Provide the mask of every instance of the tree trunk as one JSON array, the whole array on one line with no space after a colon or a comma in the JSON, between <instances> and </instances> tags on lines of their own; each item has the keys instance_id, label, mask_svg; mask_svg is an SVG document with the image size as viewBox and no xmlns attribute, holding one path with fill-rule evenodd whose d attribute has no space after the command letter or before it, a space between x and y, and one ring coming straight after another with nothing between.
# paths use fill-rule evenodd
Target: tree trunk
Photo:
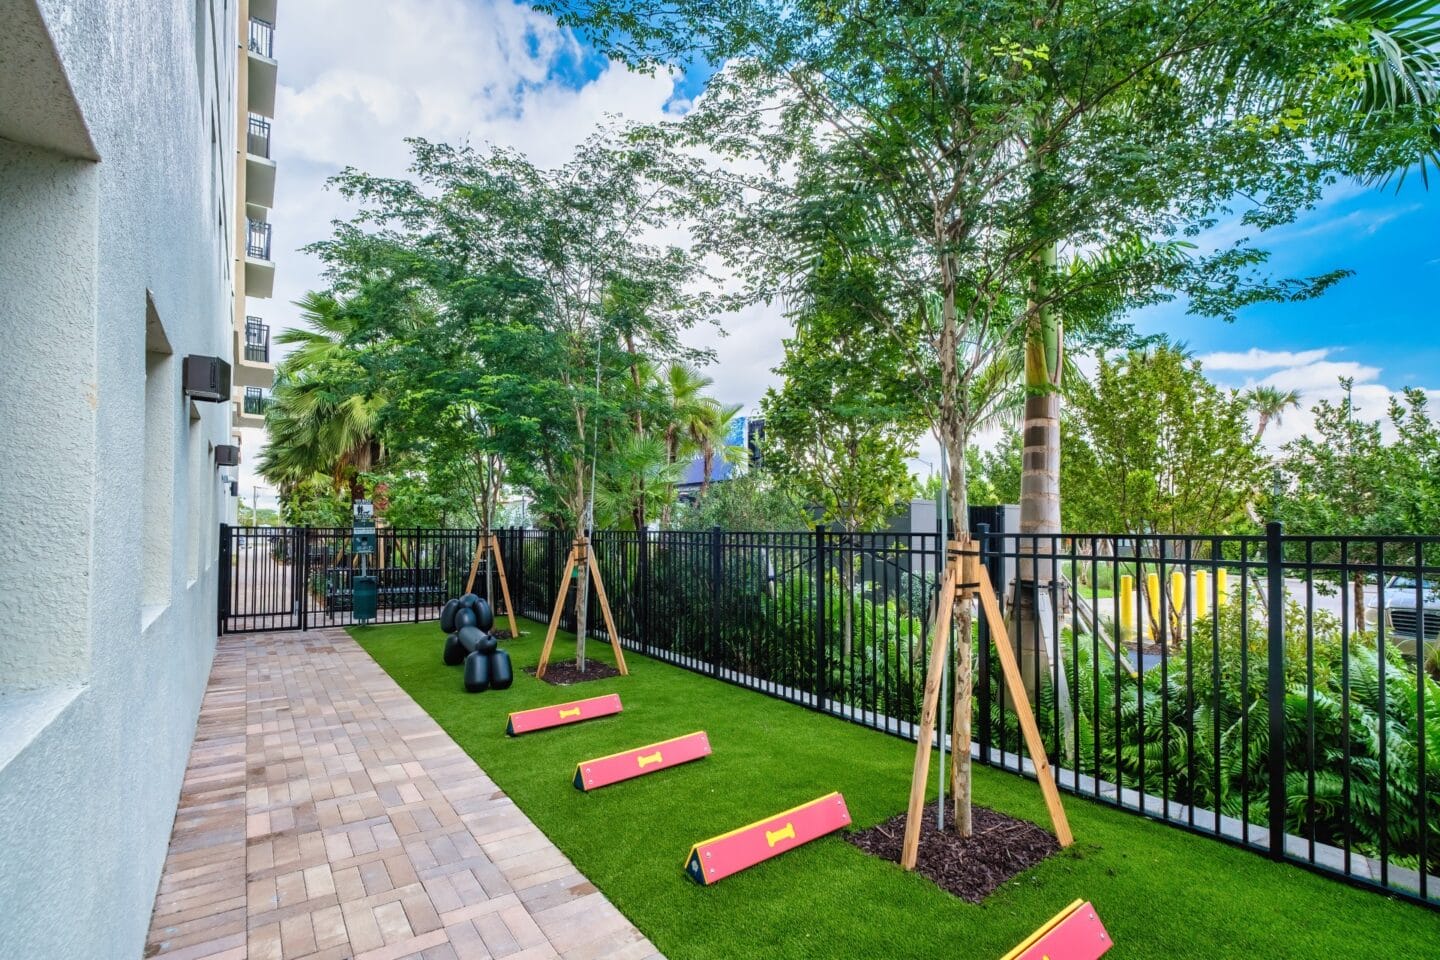
<instances>
[{"instance_id":1,"label":"tree trunk","mask_svg":"<svg viewBox=\"0 0 1440 960\"><path fill-rule=\"evenodd\" d=\"M1060 498L1060 393L1063 365L1063 325L1058 315L1042 302L1048 294L1048 279L1055 269L1057 253L1055 245L1048 245L1036 259L1026 331L1024 374L1026 395L1024 410L1022 487L1020 509L1020 533L1030 535L1056 535L1061 531ZM1037 567L1034 559L1021 556L1017 578L1025 581L1046 580L1047 572ZM1030 552L1035 544L1022 544L1020 553Z\"/></svg>"},{"instance_id":2,"label":"tree trunk","mask_svg":"<svg viewBox=\"0 0 1440 960\"><path fill-rule=\"evenodd\" d=\"M955 298L957 281L954 261L948 253L941 253L939 260L942 290L942 318L939 347L942 382L939 438L946 451L949 471L948 481L952 520L958 538L968 538L968 503L965 485L965 446L967 434L956 403L966 385L962 384L957 354L959 343ZM973 695L971 617L967 603L960 611L955 648L956 665L952 718L951 786L955 829L961 837L970 837L973 831L970 750L970 732ZM949 564L948 544L942 530L940 549L944 564Z\"/></svg>"},{"instance_id":3,"label":"tree trunk","mask_svg":"<svg viewBox=\"0 0 1440 960\"><path fill-rule=\"evenodd\" d=\"M636 393L635 400L637 406L633 414L633 422L636 439L643 439L644 433L643 412L639 406L643 392L633 335L627 332L625 338L626 348L630 358L630 370L632 385ZM643 528L646 522L645 501L645 479L643 471L638 479L638 492L632 508L632 521L637 532Z\"/></svg>"},{"instance_id":4,"label":"tree trunk","mask_svg":"<svg viewBox=\"0 0 1440 960\"><path fill-rule=\"evenodd\" d=\"M1357 572L1352 575L1352 584L1354 615L1354 627L1357 633L1362 632L1366 629L1367 615L1364 590L1365 582L1363 573ZM1417 655L1421 654L1422 647L1416 645Z\"/></svg>"},{"instance_id":5,"label":"tree trunk","mask_svg":"<svg viewBox=\"0 0 1440 960\"><path fill-rule=\"evenodd\" d=\"M577 567L576 602L577 670L583 673L585 669L585 657L589 587L588 559L583 558ZM591 547L587 544L586 548L587 556Z\"/></svg>"},{"instance_id":6,"label":"tree trunk","mask_svg":"<svg viewBox=\"0 0 1440 960\"><path fill-rule=\"evenodd\" d=\"M1060 393L1063 365L1063 327L1059 316L1045 304L1057 257L1056 245L1049 244L1035 256L1032 266L1030 301L1027 310L1024 368L1025 402L1024 406L1022 480L1017 572L1013 596L1015 630L1011 640L1032 704L1037 701L1041 679L1049 673L1043 636L1050 625L1041 622L1036 605L1036 589L1051 589L1053 566L1036 560L1035 555L1055 542L1049 538L1060 533Z\"/></svg>"}]
</instances>

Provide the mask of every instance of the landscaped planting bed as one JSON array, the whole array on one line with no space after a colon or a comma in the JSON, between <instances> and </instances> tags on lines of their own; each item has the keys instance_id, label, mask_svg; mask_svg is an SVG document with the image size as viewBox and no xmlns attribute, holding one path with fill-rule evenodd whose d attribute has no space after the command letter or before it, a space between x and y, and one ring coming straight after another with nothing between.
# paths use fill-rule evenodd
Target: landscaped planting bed
<instances>
[{"instance_id":1,"label":"landscaped planting bed","mask_svg":"<svg viewBox=\"0 0 1440 960\"><path fill-rule=\"evenodd\" d=\"M358 642L419 702L603 892L670 958L996 958L1077 897L1092 900L1115 940L1114 958L1430 958L1440 943L1440 915L1212 841L1069 796L1064 799L1077 842L1003 884L979 905L971 904L834 834L706 888L695 885L682 870L690 845L835 790L844 794L856 831L883 824L904 809L914 748L904 741L628 652L631 674L557 688L523 671L537 661L544 627L522 620L522 639L505 644L516 667L510 691L465 694L459 670L441 664L442 635L434 622L353 629ZM577 762L701 730L707 731L714 754L704 759L585 794L571 786ZM515 738L503 735L508 712L612 692L621 694L625 708L619 715ZM1036 784L1002 772L975 768L976 803L1045 826L1049 825ZM555 662L573 658L574 638L560 634ZM587 654L610 663L607 645L591 642Z\"/></svg>"}]
</instances>

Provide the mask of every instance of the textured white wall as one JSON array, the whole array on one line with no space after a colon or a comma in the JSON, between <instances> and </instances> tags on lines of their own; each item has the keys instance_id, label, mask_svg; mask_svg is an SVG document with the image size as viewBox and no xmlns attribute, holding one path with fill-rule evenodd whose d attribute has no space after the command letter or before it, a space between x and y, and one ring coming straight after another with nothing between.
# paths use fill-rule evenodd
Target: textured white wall
<instances>
[{"instance_id":1,"label":"textured white wall","mask_svg":"<svg viewBox=\"0 0 1440 960\"><path fill-rule=\"evenodd\" d=\"M95 164L0 141L0 450L0 781L0 958L139 958L215 643L215 526L225 505L210 446L229 442L229 404L191 404L180 395L180 359L188 353L230 356L232 300L229 269L233 223L235 0L0 0L0 27L39 11L100 161ZM142 477L147 443L166 451L169 479L156 507L169 518L162 604L142 609L145 515ZM173 382L162 391L164 436L146 435L147 296L171 346ZM54 98L6 83L5 97ZM209 6L209 28L197 38L194 15Z\"/></svg>"}]
</instances>

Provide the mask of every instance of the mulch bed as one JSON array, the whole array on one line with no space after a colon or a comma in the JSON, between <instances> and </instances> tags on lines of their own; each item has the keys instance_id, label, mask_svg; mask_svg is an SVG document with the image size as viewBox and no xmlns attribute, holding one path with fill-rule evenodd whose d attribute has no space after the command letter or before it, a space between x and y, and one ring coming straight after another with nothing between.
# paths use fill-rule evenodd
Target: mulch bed
<instances>
[{"instance_id":1,"label":"mulch bed","mask_svg":"<svg viewBox=\"0 0 1440 960\"><path fill-rule=\"evenodd\" d=\"M1005 882L1060 850L1054 837L1036 825L981 806L972 807L972 837L963 839L953 832L948 808L944 833L936 830L936 803L930 803L925 808L916 871L948 892L976 905ZM905 830L905 817L902 813L879 825L847 835L847 840L865 852L898 864Z\"/></svg>"},{"instance_id":2,"label":"mulch bed","mask_svg":"<svg viewBox=\"0 0 1440 960\"><path fill-rule=\"evenodd\" d=\"M586 666L584 673L579 672L573 659L552 661L548 666L543 681L558 686L568 686L578 683L609 678L620 675L618 669L609 664L587 658L585 662ZM536 672L534 667L525 667L525 672L532 675Z\"/></svg>"}]
</instances>

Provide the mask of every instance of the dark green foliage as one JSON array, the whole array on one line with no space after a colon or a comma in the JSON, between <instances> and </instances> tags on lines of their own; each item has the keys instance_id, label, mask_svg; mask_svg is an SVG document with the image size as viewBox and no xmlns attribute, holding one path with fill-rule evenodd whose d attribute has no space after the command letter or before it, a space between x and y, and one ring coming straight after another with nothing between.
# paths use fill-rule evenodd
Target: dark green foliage
<instances>
[{"instance_id":1,"label":"dark green foliage","mask_svg":"<svg viewBox=\"0 0 1440 960\"><path fill-rule=\"evenodd\" d=\"M1379 858L1384 824L1389 823L1387 854L1392 864L1418 867L1422 805L1428 809L1429 871L1440 869L1440 766L1432 758L1440 746L1440 686L1389 647L1383 664L1376 652L1374 635L1353 635L1343 651L1339 622L1320 611L1313 613L1313 640L1307 642L1305 609L1292 602L1287 609L1286 690L1286 832ZM1267 824L1270 744L1266 697L1268 673L1265 623L1254 619L1243 631L1239 607L1223 608L1216 631L1203 619L1194 625L1189 658L1179 650L1135 680L1108 650L1088 637L1064 636L1063 647L1072 703L1076 704L1078 768L1085 774L1263 826ZM1064 764L1052 684L1046 682L1035 712L1053 757ZM992 678L994 742L1014 751L1020 740L1015 720L1001 704L998 676ZM1423 787L1420 781L1418 703L1424 689L1427 764ZM1196 813L1203 827L1214 822L1209 815ZM1349 811L1343 792L1349 771ZM1384 794L1388 808L1384 820L1379 806Z\"/></svg>"}]
</instances>

